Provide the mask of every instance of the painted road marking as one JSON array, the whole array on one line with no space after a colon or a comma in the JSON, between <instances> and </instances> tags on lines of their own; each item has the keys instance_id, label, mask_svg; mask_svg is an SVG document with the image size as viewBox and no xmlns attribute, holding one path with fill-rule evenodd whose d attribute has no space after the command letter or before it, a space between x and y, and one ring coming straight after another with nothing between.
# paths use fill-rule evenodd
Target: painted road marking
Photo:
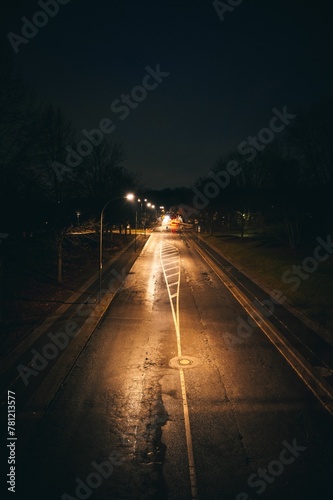
<instances>
[{"instance_id":1,"label":"painted road marking","mask_svg":"<svg viewBox=\"0 0 333 500\"><path fill-rule=\"evenodd\" d=\"M168 243L162 243L160 250L160 259L169 297L176 334L178 358L182 358L181 347L180 323L179 310L179 300L180 278L180 257L178 249L174 246ZM183 367L180 366L179 370L183 409L187 450L189 469L189 474L191 489L191 499L198 499L197 490L196 477L191 430L185 379ZM171 253L173 254L172 261L173 269L177 268L178 272L173 274L172 276L178 275L178 280L171 283L168 281L171 275L167 276L166 271L170 270L165 267L165 262L170 260L170 257L165 260L164 256ZM171 294L170 287L177 286L177 291Z\"/></svg>"}]
</instances>

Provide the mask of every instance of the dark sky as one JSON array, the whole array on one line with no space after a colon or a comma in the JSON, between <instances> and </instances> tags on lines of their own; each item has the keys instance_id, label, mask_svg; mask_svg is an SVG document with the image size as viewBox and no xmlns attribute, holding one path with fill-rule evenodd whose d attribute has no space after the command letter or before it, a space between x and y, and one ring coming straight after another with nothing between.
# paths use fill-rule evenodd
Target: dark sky
<instances>
[{"instance_id":1,"label":"dark sky","mask_svg":"<svg viewBox=\"0 0 333 500\"><path fill-rule=\"evenodd\" d=\"M299 105L308 105L332 93L332 56L331 1L318 2L303 0L244 0L221 21L211 1L152 0L71 0L65 5L59 5L59 12L25 44L20 44L14 60L35 89L38 98L60 105L77 130L79 139L83 137L80 130L96 128L102 118L110 118L116 127L109 137L123 144L127 157L125 166L141 175L142 182L152 188L191 186L197 177L207 174L219 156L268 125L274 107L281 109L285 104L290 112L296 112ZM142 83L148 66L154 69L159 63L161 71L171 73L134 108L124 120L109 108L111 103ZM21 36L24 15L30 20L41 8L37 1L5 0L1 2L1 33L10 47L7 32L13 32Z\"/></svg>"}]
</instances>

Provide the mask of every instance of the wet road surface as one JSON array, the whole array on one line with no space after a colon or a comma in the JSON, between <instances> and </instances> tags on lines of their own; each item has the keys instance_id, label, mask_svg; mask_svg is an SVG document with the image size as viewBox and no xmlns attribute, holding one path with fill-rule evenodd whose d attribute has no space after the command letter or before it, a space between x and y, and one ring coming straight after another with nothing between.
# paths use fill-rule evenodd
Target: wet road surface
<instances>
[{"instance_id":1,"label":"wet road surface","mask_svg":"<svg viewBox=\"0 0 333 500\"><path fill-rule=\"evenodd\" d=\"M46 411L18 453L17 482L17 498L46 499L194 499L324 499L332 489L333 441L333 418L258 327L247 331L244 326L247 315L243 308L195 249L195 245L181 234L155 232L151 237L114 299L107 313L87 343ZM38 409L30 406L29 411L20 413L17 423L19 437L29 429ZM238 342L229 342L237 331L243 333Z\"/></svg>"}]
</instances>

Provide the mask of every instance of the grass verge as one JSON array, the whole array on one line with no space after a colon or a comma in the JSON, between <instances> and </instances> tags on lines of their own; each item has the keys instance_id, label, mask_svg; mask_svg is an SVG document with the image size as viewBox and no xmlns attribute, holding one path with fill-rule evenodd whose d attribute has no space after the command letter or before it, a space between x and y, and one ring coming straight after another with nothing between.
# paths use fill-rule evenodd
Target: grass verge
<instances>
[{"instance_id":1,"label":"grass verge","mask_svg":"<svg viewBox=\"0 0 333 500\"><path fill-rule=\"evenodd\" d=\"M98 274L99 260L98 235L79 235L74 238L65 240L63 247L63 283L57 283L57 258L54 243L50 238L40 235L30 239L19 238L6 241L6 246L3 255L3 274L1 295L0 348L1 354L5 354L26 336L51 313L67 300L94 274ZM114 234L111 241L109 236L104 239L103 250L104 263L111 258L134 238L134 235L124 235Z\"/></svg>"},{"instance_id":2,"label":"grass verge","mask_svg":"<svg viewBox=\"0 0 333 500\"><path fill-rule=\"evenodd\" d=\"M207 243L221 252L224 256L238 267L246 274L267 290L280 289L287 298L289 304L311 320L315 322L325 329L333 332L333 255L326 260L318 263L317 269L312 272L307 272L302 269L304 258L313 257L313 253L318 244L316 240L310 245L305 248L299 249L293 251L284 246L275 244L256 238L245 238L243 242L237 236L221 234L204 235L199 236ZM283 276L289 270L288 279L295 277L293 266L301 266L301 273L306 278L300 278L297 288L296 281L287 283Z\"/></svg>"}]
</instances>

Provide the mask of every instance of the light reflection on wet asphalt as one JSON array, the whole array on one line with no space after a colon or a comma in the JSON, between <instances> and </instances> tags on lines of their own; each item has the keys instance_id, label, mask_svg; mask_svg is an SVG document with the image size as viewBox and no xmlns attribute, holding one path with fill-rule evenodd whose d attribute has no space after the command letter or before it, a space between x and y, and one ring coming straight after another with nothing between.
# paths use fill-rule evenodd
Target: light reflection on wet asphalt
<instances>
[{"instance_id":1,"label":"light reflection on wet asphalt","mask_svg":"<svg viewBox=\"0 0 333 500\"><path fill-rule=\"evenodd\" d=\"M266 471L265 488L260 498L323 498L324 487L332 486L331 474L333 441L332 420L259 329L232 350L224 340L225 333L235 331L238 316L245 317L245 313L226 288L180 234L155 232L131 270L104 319L91 338L45 416L25 457L26 488L33 494L32 498L61 498L64 493L78 499L78 477L91 491L91 498L104 500L111 498L168 498L172 499L211 498L256 498L260 489L254 478L279 458L285 441L307 448L277 475ZM112 451L117 454L119 461L108 478L104 478L96 488L87 486L87 478L95 469L93 464L107 461ZM182 358L191 361L187 368L179 362ZM36 469L41 480L36 482Z\"/></svg>"}]
</instances>

